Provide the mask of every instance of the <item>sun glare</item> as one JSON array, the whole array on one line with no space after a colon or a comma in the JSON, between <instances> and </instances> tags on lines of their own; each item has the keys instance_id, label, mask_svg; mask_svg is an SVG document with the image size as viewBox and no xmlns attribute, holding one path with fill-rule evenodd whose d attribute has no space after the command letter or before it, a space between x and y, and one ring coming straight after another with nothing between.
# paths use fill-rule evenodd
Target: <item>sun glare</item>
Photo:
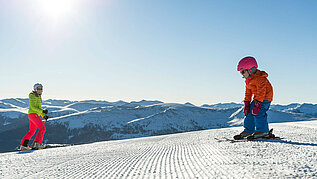
<instances>
[{"instance_id":1,"label":"sun glare","mask_svg":"<svg viewBox=\"0 0 317 179\"><path fill-rule=\"evenodd\" d=\"M38 10L40 10L42 15L44 15L53 20L58 20L64 18L71 15L72 14L74 10L75 0L37 0Z\"/></svg>"}]
</instances>

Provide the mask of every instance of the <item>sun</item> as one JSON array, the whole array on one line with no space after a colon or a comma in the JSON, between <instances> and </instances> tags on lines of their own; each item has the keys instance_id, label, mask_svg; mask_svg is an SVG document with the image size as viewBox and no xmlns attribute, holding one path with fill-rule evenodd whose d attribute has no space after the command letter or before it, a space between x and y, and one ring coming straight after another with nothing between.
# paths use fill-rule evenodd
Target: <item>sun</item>
<instances>
[{"instance_id":1,"label":"sun","mask_svg":"<svg viewBox=\"0 0 317 179\"><path fill-rule=\"evenodd\" d=\"M53 20L58 20L64 18L71 15L73 13L76 0L37 0L37 7L41 14Z\"/></svg>"}]
</instances>

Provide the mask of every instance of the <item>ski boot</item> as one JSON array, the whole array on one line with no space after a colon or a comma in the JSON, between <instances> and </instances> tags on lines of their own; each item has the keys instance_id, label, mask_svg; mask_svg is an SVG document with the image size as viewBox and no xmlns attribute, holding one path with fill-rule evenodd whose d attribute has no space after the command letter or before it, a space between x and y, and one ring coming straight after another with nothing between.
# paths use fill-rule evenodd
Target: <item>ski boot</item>
<instances>
[{"instance_id":1,"label":"ski boot","mask_svg":"<svg viewBox=\"0 0 317 179\"><path fill-rule=\"evenodd\" d=\"M233 138L236 140L241 140L248 137L252 135L252 134L245 131L241 132L239 135L235 135Z\"/></svg>"},{"instance_id":2,"label":"ski boot","mask_svg":"<svg viewBox=\"0 0 317 179\"><path fill-rule=\"evenodd\" d=\"M280 140L280 137L276 137L273 133L273 129L269 129L271 130L267 133L268 132L256 132L247 138L249 140L262 138L263 139L275 139L279 138Z\"/></svg>"},{"instance_id":3,"label":"ski boot","mask_svg":"<svg viewBox=\"0 0 317 179\"><path fill-rule=\"evenodd\" d=\"M33 149L32 148L28 146L29 140L30 139L25 139L23 143L23 144L18 147L17 148L18 151L25 151Z\"/></svg>"},{"instance_id":4,"label":"ski boot","mask_svg":"<svg viewBox=\"0 0 317 179\"><path fill-rule=\"evenodd\" d=\"M17 150L20 151L27 151L33 149L31 147L27 146L20 145Z\"/></svg>"},{"instance_id":5,"label":"ski boot","mask_svg":"<svg viewBox=\"0 0 317 179\"><path fill-rule=\"evenodd\" d=\"M36 142L35 141L33 148L37 150L41 149L45 149L47 146L44 144L40 144Z\"/></svg>"},{"instance_id":6,"label":"ski boot","mask_svg":"<svg viewBox=\"0 0 317 179\"><path fill-rule=\"evenodd\" d=\"M265 139L271 138L270 137L270 136L268 132L256 132L246 138L249 140L258 139L264 138Z\"/></svg>"}]
</instances>

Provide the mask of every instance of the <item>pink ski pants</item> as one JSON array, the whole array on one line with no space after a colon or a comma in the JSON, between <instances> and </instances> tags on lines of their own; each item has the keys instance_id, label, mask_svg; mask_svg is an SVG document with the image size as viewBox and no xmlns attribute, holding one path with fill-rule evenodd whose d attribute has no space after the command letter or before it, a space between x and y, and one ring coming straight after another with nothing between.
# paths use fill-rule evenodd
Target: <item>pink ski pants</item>
<instances>
[{"instance_id":1,"label":"pink ski pants","mask_svg":"<svg viewBox=\"0 0 317 179\"><path fill-rule=\"evenodd\" d=\"M31 138L35 133L37 128L39 128L39 131L36 136L35 141L36 142L40 144L42 144L44 134L46 130L46 128L40 117L35 113L32 113L28 114L28 115L30 123L30 129L26 135L23 138L21 142L21 145L23 145L25 139L26 139L30 140Z\"/></svg>"}]
</instances>

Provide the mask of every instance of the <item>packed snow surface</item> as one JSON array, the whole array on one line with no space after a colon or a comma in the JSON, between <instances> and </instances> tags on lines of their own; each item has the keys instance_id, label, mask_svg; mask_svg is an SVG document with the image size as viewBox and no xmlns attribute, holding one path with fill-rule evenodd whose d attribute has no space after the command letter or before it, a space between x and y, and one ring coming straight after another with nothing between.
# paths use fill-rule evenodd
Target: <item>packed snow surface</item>
<instances>
[{"instance_id":1,"label":"packed snow surface","mask_svg":"<svg viewBox=\"0 0 317 179\"><path fill-rule=\"evenodd\" d=\"M100 142L90 144L23 152L0 153L0 178L317 178L317 120L285 123L275 123L270 125L276 135L285 138L281 140L254 141L244 142L219 142L215 138L231 137L242 131L242 127L236 127L206 130L168 135L112 141Z\"/></svg>"}]
</instances>

